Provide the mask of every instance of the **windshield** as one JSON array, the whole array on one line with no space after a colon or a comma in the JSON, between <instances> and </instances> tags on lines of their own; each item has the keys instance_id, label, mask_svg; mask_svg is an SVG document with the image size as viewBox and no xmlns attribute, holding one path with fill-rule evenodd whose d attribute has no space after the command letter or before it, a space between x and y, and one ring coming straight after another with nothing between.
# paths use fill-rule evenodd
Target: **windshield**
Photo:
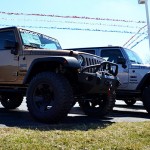
<instances>
[{"instance_id":1,"label":"windshield","mask_svg":"<svg viewBox=\"0 0 150 150\"><path fill-rule=\"evenodd\" d=\"M56 39L50 37L39 33L28 30L22 29L20 29L20 33L22 38L23 46L24 44L25 48L35 48L46 49L53 50L62 49L59 43Z\"/></svg>"},{"instance_id":2,"label":"windshield","mask_svg":"<svg viewBox=\"0 0 150 150\"><path fill-rule=\"evenodd\" d=\"M135 52L128 49L125 49L129 58L129 60L130 60L132 64L143 64L142 60L140 58Z\"/></svg>"}]
</instances>

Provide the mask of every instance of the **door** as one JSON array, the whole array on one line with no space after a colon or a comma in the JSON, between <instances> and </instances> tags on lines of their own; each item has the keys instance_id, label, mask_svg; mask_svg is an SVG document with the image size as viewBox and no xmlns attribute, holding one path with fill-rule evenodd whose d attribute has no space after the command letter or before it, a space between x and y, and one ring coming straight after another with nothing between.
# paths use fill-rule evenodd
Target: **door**
<instances>
[{"instance_id":1,"label":"door","mask_svg":"<svg viewBox=\"0 0 150 150\"><path fill-rule=\"evenodd\" d=\"M107 49L102 49L101 52L101 57L105 58L106 60L114 63L117 63L117 59L120 57L121 58L123 58L123 55L120 49L118 48L109 48ZM121 84L118 89L123 89L127 87L129 82L129 72L128 65L126 65L126 68L120 64L118 64L118 73L117 77L118 76L121 83Z\"/></svg>"},{"instance_id":2,"label":"door","mask_svg":"<svg viewBox=\"0 0 150 150\"><path fill-rule=\"evenodd\" d=\"M18 73L18 56L14 55L15 54L11 54L11 49L6 49L5 46L5 40L16 41L15 36L15 32L14 34L13 30L8 30L6 31L0 31L0 81L1 83L6 82L13 82L17 79Z\"/></svg>"}]
</instances>

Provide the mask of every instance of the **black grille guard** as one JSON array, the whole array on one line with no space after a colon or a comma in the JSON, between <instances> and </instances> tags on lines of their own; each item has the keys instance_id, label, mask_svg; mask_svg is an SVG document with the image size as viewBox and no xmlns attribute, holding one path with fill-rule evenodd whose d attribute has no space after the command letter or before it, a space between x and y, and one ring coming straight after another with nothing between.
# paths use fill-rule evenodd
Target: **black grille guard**
<instances>
[{"instance_id":1,"label":"black grille guard","mask_svg":"<svg viewBox=\"0 0 150 150\"><path fill-rule=\"evenodd\" d=\"M97 64L88 66L83 69L82 69L81 73L86 72L90 72L87 70L92 69L92 73L101 72L99 73L110 75L117 76L118 72L118 65L114 63L106 61L104 62L100 63L102 64Z\"/></svg>"}]
</instances>

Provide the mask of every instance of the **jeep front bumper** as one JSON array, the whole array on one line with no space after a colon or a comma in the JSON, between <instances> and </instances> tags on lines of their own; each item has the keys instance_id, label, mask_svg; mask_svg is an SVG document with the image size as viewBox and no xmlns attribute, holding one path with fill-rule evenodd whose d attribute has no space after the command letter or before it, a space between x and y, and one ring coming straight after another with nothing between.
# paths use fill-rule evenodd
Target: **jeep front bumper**
<instances>
[{"instance_id":1,"label":"jeep front bumper","mask_svg":"<svg viewBox=\"0 0 150 150\"><path fill-rule=\"evenodd\" d=\"M116 90L120 83L118 78L117 75L118 71L118 67L117 64L112 63L108 62L102 62L104 63L89 66L85 68L78 74L78 78L79 84L78 94L102 94L106 93L110 90Z\"/></svg>"}]
</instances>

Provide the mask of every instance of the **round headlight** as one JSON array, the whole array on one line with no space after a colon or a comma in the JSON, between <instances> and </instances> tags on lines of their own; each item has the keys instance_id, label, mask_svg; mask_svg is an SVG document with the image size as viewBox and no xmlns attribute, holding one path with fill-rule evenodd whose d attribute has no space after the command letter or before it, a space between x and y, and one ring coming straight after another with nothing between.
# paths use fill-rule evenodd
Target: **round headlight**
<instances>
[{"instance_id":1,"label":"round headlight","mask_svg":"<svg viewBox=\"0 0 150 150\"><path fill-rule=\"evenodd\" d=\"M79 55L78 60L81 66L84 66L85 64L85 60L83 56Z\"/></svg>"}]
</instances>

